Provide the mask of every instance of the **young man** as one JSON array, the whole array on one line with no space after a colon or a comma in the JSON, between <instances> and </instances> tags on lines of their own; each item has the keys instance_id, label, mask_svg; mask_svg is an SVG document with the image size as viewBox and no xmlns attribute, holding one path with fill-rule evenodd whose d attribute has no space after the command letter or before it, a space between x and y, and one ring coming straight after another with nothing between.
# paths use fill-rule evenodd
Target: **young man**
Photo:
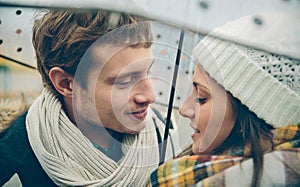
<instances>
[{"instance_id":1,"label":"young man","mask_svg":"<svg viewBox=\"0 0 300 187\"><path fill-rule=\"evenodd\" d=\"M115 185L124 186L140 186L145 185L149 175L158 165L159 158L156 125L163 127L159 119L155 120L156 116L149 109L149 105L155 101L155 96L148 73L153 61L151 46L152 37L150 25L139 18L123 14L101 11L53 10L43 15L40 19L36 20L33 29L33 42L36 52L38 68L43 80L45 88L37 99L33 102L28 111L17 118L6 132L1 134L0 145L0 185L4 184L16 172L24 186L51 186L55 185L80 186L110 186Z\"/></svg>"}]
</instances>

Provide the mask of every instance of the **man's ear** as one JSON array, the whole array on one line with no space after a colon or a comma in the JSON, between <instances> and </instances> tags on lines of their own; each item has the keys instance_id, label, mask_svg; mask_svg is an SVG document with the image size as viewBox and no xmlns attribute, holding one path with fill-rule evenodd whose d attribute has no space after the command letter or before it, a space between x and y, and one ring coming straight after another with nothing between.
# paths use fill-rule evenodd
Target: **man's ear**
<instances>
[{"instance_id":1,"label":"man's ear","mask_svg":"<svg viewBox=\"0 0 300 187\"><path fill-rule=\"evenodd\" d=\"M49 77L53 85L58 92L62 95L66 97L72 97L73 89L74 77L73 77L65 72L62 68L58 67L54 67L50 69L49 73Z\"/></svg>"}]
</instances>

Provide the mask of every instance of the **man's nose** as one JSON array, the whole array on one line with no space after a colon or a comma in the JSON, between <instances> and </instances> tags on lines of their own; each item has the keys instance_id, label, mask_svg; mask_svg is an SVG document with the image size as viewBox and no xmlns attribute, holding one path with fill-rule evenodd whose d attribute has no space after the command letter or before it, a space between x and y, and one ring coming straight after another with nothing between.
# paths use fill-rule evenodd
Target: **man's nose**
<instances>
[{"instance_id":1,"label":"man's nose","mask_svg":"<svg viewBox=\"0 0 300 187\"><path fill-rule=\"evenodd\" d=\"M135 98L134 98L136 103L141 104L150 104L156 101L156 97L155 93L153 89L151 80L148 78L146 78L140 81L139 82L135 89L137 89L136 92Z\"/></svg>"},{"instance_id":2,"label":"man's nose","mask_svg":"<svg viewBox=\"0 0 300 187\"><path fill-rule=\"evenodd\" d=\"M179 110L180 115L184 116L182 117L186 117L190 119L191 119L195 117L195 113L193 100L193 96L191 95L189 95L180 107Z\"/></svg>"}]
</instances>

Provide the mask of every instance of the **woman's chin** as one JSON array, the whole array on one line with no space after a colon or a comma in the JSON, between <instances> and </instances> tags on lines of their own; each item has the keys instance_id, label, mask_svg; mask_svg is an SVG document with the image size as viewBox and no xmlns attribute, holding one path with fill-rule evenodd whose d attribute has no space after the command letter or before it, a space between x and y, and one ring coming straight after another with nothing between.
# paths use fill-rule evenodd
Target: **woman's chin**
<instances>
[{"instance_id":1,"label":"woman's chin","mask_svg":"<svg viewBox=\"0 0 300 187\"><path fill-rule=\"evenodd\" d=\"M197 155L200 154L199 150L199 146L197 146L194 144L193 143L192 150L193 154Z\"/></svg>"},{"instance_id":2,"label":"woman's chin","mask_svg":"<svg viewBox=\"0 0 300 187\"><path fill-rule=\"evenodd\" d=\"M211 153L210 147L206 147L200 146L196 144L193 144L192 148L192 152L196 155L201 155L199 154L203 155L206 155Z\"/></svg>"}]
</instances>

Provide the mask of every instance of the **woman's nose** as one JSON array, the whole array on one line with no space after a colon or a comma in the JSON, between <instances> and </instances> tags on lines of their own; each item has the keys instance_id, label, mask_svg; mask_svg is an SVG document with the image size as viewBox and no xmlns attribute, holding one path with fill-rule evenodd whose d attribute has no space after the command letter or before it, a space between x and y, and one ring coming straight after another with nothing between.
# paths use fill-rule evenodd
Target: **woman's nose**
<instances>
[{"instance_id":1,"label":"woman's nose","mask_svg":"<svg viewBox=\"0 0 300 187\"><path fill-rule=\"evenodd\" d=\"M183 115L181 116L189 118L191 119L195 117L195 113L194 108L192 95L190 95L190 97L189 95L180 107L179 110L180 115Z\"/></svg>"}]
</instances>

